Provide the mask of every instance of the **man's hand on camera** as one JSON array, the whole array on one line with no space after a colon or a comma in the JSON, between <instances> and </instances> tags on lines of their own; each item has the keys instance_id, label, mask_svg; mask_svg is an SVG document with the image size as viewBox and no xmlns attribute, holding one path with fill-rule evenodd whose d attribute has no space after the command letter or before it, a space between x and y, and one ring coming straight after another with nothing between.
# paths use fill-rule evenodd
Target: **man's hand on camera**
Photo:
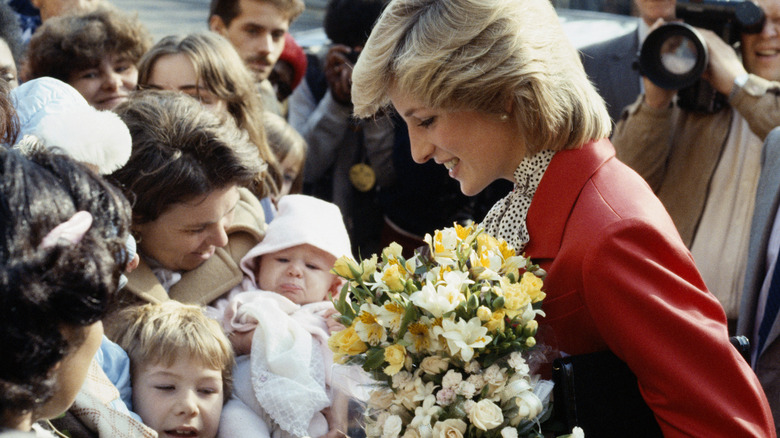
<instances>
[{"instance_id":1,"label":"man's hand on camera","mask_svg":"<svg viewBox=\"0 0 780 438\"><path fill-rule=\"evenodd\" d=\"M707 44L709 58L709 62L707 68L702 77L709 82L711 86L719 92L727 96L731 93L734 83L736 77L746 73L746 71L734 48L729 45L724 41L715 33L706 29L697 28L704 38Z\"/></svg>"},{"instance_id":2,"label":"man's hand on camera","mask_svg":"<svg viewBox=\"0 0 780 438\"><path fill-rule=\"evenodd\" d=\"M344 45L333 45L327 52L325 64L325 75L329 88L334 99L338 102L344 105L351 105L351 78L353 65L346 56L353 50L349 47Z\"/></svg>"}]
</instances>

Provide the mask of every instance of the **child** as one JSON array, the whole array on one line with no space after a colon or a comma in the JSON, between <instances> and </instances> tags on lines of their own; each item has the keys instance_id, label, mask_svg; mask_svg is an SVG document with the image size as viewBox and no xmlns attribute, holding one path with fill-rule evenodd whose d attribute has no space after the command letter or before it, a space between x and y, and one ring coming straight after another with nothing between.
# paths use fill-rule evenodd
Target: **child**
<instances>
[{"instance_id":1,"label":"child","mask_svg":"<svg viewBox=\"0 0 780 438\"><path fill-rule=\"evenodd\" d=\"M342 281L330 271L337 258L346 255L351 255L349 238L339 209L334 204L304 195L287 195L280 199L278 215L269 225L266 237L242 259L241 266L246 276L242 284L225 299L219 301L208 312L220 321L230 336L237 354L249 354L237 357L236 373L236 396L225 406L219 436L230 437L250 436L267 437L333 436L346 429L345 409L340 398L335 397L331 377L332 355L326 344L330 331L342 328L331 316L336 312L330 299L338 295ZM252 423L246 419L253 412L257 415Z\"/></svg>"},{"instance_id":2,"label":"child","mask_svg":"<svg viewBox=\"0 0 780 438\"><path fill-rule=\"evenodd\" d=\"M273 199L276 205L282 196L292 193L301 193L303 188L303 169L308 147L306 142L300 134L282 117L270 112L265 112L263 119L264 127L269 145L280 165L283 181L278 193Z\"/></svg>"},{"instance_id":3,"label":"child","mask_svg":"<svg viewBox=\"0 0 780 438\"><path fill-rule=\"evenodd\" d=\"M37 151L25 157L18 151L0 147L0 303L0 338L2 342L0 361L0 430L7 428L29 431L36 421L57 417L71 406L81 387L92 379L92 359L101 343L103 330L100 320L111 297L116 292L119 276L128 261L127 253L123 251L130 225L130 207L122 194L84 166L63 155ZM116 436L149 436L139 422L136 428L129 423Z\"/></svg>"},{"instance_id":4,"label":"child","mask_svg":"<svg viewBox=\"0 0 780 438\"><path fill-rule=\"evenodd\" d=\"M128 352L131 363L133 406L145 424L156 430L159 436L196 436L202 438L212 438L216 436L223 404L230 397L234 359L230 343L216 322L205 315L199 306L182 304L176 301L167 301L162 303L128 307L117 314L118 322L111 325L111 337Z\"/></svg>"}]
</instances>

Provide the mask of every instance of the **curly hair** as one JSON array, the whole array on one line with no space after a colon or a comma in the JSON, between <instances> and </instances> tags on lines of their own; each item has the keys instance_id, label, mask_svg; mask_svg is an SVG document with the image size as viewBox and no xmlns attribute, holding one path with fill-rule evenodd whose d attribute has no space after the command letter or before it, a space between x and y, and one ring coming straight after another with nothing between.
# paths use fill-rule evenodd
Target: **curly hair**
<instances>
[{"instance_id":1,"label":"curly hair","mask_svg":"<svg viewBox=\"0 0 780 438\"><path fill-rule=\"evenodd\" d=\"M15 143L19 133L20 127L19 119L14 106L9 96L10 90L10 84L5 80L0 78L0 106L0 145L5 145L10 146Z\"/></svg>"},{"instance_id":2,"label":"curly hair","mask_svg":"<svg viewBox=\"0 0 780 438\"><path fill-rule=\"evenodd\" d=\"M127 263L128 257L124 249L130 226L130 205L120 192L86 167L64 155L40 150L31 151L26 158L19 150L0 148L0 349L3 353L0 359L0 418L6 419L41 407L52 397L56 382L50 371L60 361L83 342L87 327L101 319L112 296L116 291L120 275ZM54 227L69 219L79 210L92 213L93 222L81 241L74 244L63 240L51 247L40 248L40 242ZM68 341L63 335L63 327L73 328L77 334Z\"/></svg>"},{"instance_id":3,"label":"curly hair","mask_svg":"<svg viewBox=\"0 0 780 438\"><path fill-rule=\"evenodd\" d=\"M68 83L73 73L95 67L107 56L113 55L136 64L151 45L152 39L148 31L135 15L126 14L112 6L104 5L92 12L54 17L48 20L35 32L30 41L27 52L27 80L45 76L50 76Z\"/></svg>"},{"instance_id":4,"label":"curly hair","mask_svg":"<svg viewBox=\"0 0 780 438\"><path fill-rule=\"evenodd\" d=\"M116 107L115 111L130 129L133 145L131 155L127 163L109 177L125 192L128 198L134 200L133 211L133 220L137 225L154 221L169 208L175 204L189 201L199 196L234 185L250 188L255 192L263 191L257 188L262 182L264 163L260 157L256 146L249 141L247 134L236 127L231 118L222 119L185 94L171 91L146 90L137 92L126 101Z\"/></svg>"}]
</instances>

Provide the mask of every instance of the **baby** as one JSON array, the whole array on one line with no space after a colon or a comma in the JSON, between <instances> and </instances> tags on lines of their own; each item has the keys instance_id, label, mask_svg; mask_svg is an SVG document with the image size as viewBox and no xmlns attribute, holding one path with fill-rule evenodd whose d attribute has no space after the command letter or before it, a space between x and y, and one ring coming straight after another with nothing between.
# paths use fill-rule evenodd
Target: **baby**
<instances>
[{"instance_id":1,"label":"baby","mask_svg":"<svg viewBox=\"0 0 780 438\"><path fill-rule=\"evenodd\" d=\"M220 427L220 436L229 437L254 436L263 437L339 436L346 427L344 399L335 396L331 378L332 354L326 345L329 332L343 328L332 316L336 312L331 301L338 294L343 281L330 271L338 257L351 254L350 242L339 208L333 204L305 195L286 195L280 199L278 214L269 225L266 237L243 258L240 265L246 276L242 284L209 310L209 314L221 321L239 355L234 373L237 382L235 396L225 407Z\"/></svg>"},{"instance_id":2,"label":"baby","mask_svg":"<svg viewBox=\"0 0 780 438\"><path fill-rule=\"evenodd\" d=\"M230 397L234 359L230 343L218 323L205 315L199 306L182 304L176 301L167 301L162 303L133 306L122 311L116 317L120 320L111 326L111 335L129 354L131 365L133 407L145 424L157 431L159 436L190 436L202 438L212 438L216 437L224 402Z\"/></svg>"}]
</instances>

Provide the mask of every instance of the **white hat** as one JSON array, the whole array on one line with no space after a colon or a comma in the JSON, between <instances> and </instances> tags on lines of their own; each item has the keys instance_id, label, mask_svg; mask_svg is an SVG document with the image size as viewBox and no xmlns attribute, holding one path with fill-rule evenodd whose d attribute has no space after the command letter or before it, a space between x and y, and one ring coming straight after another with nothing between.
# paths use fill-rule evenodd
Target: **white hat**
<instances>
[{"instance_id":1,"label":"white hat","mask_svg":"<svg viewBox=\"0 0 780 438\"><path fill-rule=\"evenodd\" d=\"M91 107L78 91L66 83L50 77L43 77L28 81L11 91L12 101L16 109L20 124L20 136L32 135L38 138L47 148L58 147L76 160L96 166L101 174L108 174L122 167L129 159L132 147L132 140L128 128L118 115L110 111L102 111Z\"/></svg>"},{"instance_id":2,"label":"white hat","mask_svg":"<svg viewBox=\"0 0 780 438\"><path fill-rule=\"evenodd\" d=\"M257 263L260 256L304 244L309 244L332 255L337 259L342 256L352 256L350 240L339 207L332 203L306 195L290 194L280 198L278 205L278 211L268 226L264 239L247 253L241 260L241 268L254 282Z\"/></svg>"}]
</instances>

